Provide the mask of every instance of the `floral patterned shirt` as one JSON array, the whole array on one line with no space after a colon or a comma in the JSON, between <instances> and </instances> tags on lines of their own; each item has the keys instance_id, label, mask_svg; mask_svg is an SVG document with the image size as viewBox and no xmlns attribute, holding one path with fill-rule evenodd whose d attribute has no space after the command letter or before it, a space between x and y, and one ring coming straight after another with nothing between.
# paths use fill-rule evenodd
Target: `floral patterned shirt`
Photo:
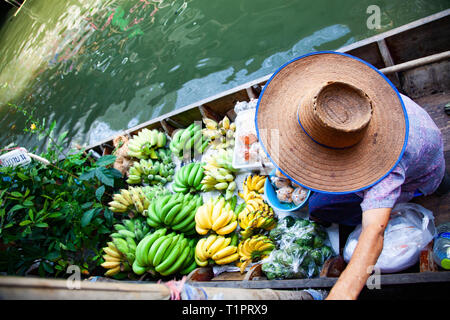
<instances>
[{"instance_id":1,"label":"floral patterned shirt","mask_svg":"<svg viewBox=\"0 0 450 320\"><path fill-rule=\"evenodd\" d=\"M396 203L407 202L413 198L415 191L419 191L426 195L433 193L437 188L442 180L445 172L445 163L443 151L443 139L440 131L434 122L425 110L408 97L401 95L409 118L409 133L407 145L403 156L397 166L382 180L373 186L356 194L363 198L361 206L363 212L370 209L383 208L392 208Z\"/></svg>"}]
</instances>

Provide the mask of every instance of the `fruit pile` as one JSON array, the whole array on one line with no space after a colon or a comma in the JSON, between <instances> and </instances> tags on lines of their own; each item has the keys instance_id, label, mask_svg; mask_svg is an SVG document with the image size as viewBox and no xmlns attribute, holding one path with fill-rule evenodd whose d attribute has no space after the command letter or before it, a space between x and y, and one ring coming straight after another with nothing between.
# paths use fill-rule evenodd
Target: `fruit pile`
<instances>
[{"instance_id":1,"label":"fruit pile","mask_svg":"<svg viewBox=\"0 0 450 320\"><path fill-rule=\"evenodd\" d=\"M255 235L251 237L241 241L238 246L237 251L239 255L239 265L242 274L246 267L252 262L256 260L263 259L267 258L271 251L275 248L275 244L273 242L269 237L262 235Z\"/></svg>"},{"instance_id":2,"label":"fruit pile","mask_svg":"<svg viewBox=\"0 0 450 320\"><path fill-rule=\"evenodd\" d=\"M256 197L246 201L246 205L244 209L239 213L238 218L239 225L241 229L240 233L244 240L248 238L257 231L269 231L276 226L276 218L273 209L260 197Z\"/></svg>"},{"instance_id":3,"label":"fruit pile","mask_svg":"<svg viewBox=\"0 0 450 320\"><path fill-rule=\"evenodd\" d=\"M136 257L132 265L133 272L140 276L148 271L152 273L157 273L163 276L171 275L176 273L183 274L187 274L196 268L195 255L195 250L196 240L185 238L183 234L178 234L174 232L166 235L167 229L162 228L148 235L138 243L136 250Z\"/></svg>"},{"instance_id":4,"label":"fruit pile","mask_svg":"<svg viewBox=\"0 0 450 320\"><path fill-rule=\"evenodd\" d=\"M113 195L113 201L108 202L109 208L112 212L125 213L129 213L130 216L133 216L137 214L143 214L150 204L150 200L162 195L170 194L170 191L166 189L159 185L154 186L136 187L131 187L131 186L127 189L122 189L117 193Z\"/></svg>"},{"instance_id":5,"label":"fruit pile","mask_svg":"<svg viewBox=\"0 0 450 320\"><path fill-rule=\"evenodd\" d=\"M236 216L233 210L234 208L230 202L226 202L225 197L219 197L214 200L211 198L203 205L198 208L195 215L195 221L196 223L195 228L198 234L205 235L209 232L212 231L220 235L225 235L229 234L235 230L237 226L237 221Z\"/></svg>"},{"instance_id":6,"label":"fruit pile","mask_svg":"<svg viewBox=\"0 0 450 320\"><path fill-rule=\"evenodd\" d=\"M206 159L206 163L203 167L205 171L205 176L201 182L203 186L202 187L202 191L206 192L216 190L218 190L225 193L225 197L227 200L231 198L237 186L235 180L235 174L237 170L232 166L232 150L223 150L223 149L212 154Z\"/></svg>"},{"instance_id":7,"label":"fruit pile","mask_svg":"<svg viewBox=\"0 0 450 320\"><path fill-rule=\"evenodd\" d=\"M236 245L238 240L236 233L231 237L226 237L219 235L211 235L207 237L200 239L197 244L195 250L195 260L198 265L202 267L206 266L213 263L220 265L227 264L234 262L239 259L239 254L237 253L237 249Z\"/></svg>"},{"instance_id":8,"label":"fruit pile","mask_svg":"<svg viewBox=\"0 0 450 320\"><path fill-rule=\"evenodd\" d=\"M128 142L128 155L131 157L141 159L158 159L158 153L155 151L159 148L163 148L166 144L167 140L166 134L162 132L155 129L151 130L144 128Z\"/></svg>"},{"instance_id":9,"label":"fruit pile","mask_svg":"<svg viewBox=\"0 0 450 320\"><path fill-rule=\"evenodd\" d=\"M201 154L204 152L209 143L209 139L205 140L203 138L201 126L193 122L190 126L185 129L180 129L176 131L173 135L172 139L169 146L171 151L175 155L180 159L187 158L191 159L191 157Z\"/></svg>"},{"instance_id":10,"label":"fruit pile","mask_svg":"<svg viewBox=\"0 0 450 320\"><path fill-rule=\"evenodd\" d=\"M229 118L226 116L218 123L212 119L204 118L203 121L206 127L207 128L202 129L203 136L211 140L210 146L214 149L225 149L230 147L234 147L235 143L235 137L236 125L230 122Z\"/></svg>"},{"instance_id":11,"label":"fruit pile","mask_svg":"<svg viewBox=\"0 0 450 320\"><path fill-rule=\"evenodd\" d=\"M204 174L203 164L199 162L192 162L186 165L185 165L178 170L175 175L174 182L172 185L172 191L179 193L194 193L199 192L202 188L202 181Z\"/></svg>"},{"instance_id":12,"label":"fruit pile","mask_svg":"<svg viewBox=\"0 0 450 320\"><path fill-rule=\"evenodd\" d=\"M138 162L134 162L134 164L130 167L129 172L128 179L125 181L129 184L137 184L160 185L164 185L168 182L172 181L174 173L175 164L172 162L167 160L165 161L160 161L148 159L148 160L143 159ZM162 153L164 149L160 149Z\"/></svg>"},{"instance_id":13,"label":"fruit pile","mask_svg":"<svg viewBox=\"0 0 450 320\"><path fill-rule=\"evenodd\" d=\"M155 228L169 228L178 232L182 232L186 235L191 235L195 234L195 216L197 209L202 205L203 201L202 197L199 195L177 193L163 196L155 199L151 203L148 209L144 214L147 218L148 225Z\"/></svg>"},{"instance_id":14,"label":"fruit pile","mask_svg":"<svg viewBox=\"0 0 450 320\"><path fill-rule=\"evenodd\" d=\"M250 198L255 197L261 194L264 194L264 190L265 182L267 178L266 176L254 175L255 176L249 175L244 182L243 187L243 198L246 202L248 198Z\"/></svg>"}]
</instances>

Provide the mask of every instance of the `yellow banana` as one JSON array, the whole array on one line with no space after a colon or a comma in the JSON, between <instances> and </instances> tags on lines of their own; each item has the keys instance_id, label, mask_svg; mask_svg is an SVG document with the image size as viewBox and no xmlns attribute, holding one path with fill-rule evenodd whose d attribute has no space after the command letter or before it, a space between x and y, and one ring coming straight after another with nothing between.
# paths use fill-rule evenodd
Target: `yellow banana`
<instances>
[{"instance_id":1,"label":"yellow banana","mask_svg":"<svg viewBox=\"0 0 450 320\"><path fill-rule=\"evenodd\" d=\"M237 253L235 253L220 259L215 260L215 263L219 265L229 264L230 263L235 261L239 259L239 254Z\"/></svg>"},{"instance_id":2,"label":"yellow banana","mask_svg":"<svg viewBox=\"0 0 450 320\"><path fill-rule=\"evenodd\" d=\"M107 270L109 271L106 271L104 275L107 276L112 276L120 272L120 266L117 266L117 267L110 269Z\"/></svg>"},{"instance_id":3,"label":"yellow banana","mask_svg":"<svg viewBox=\"0 0 450 320\"><path fill-rule=\"evenodd\" d=\"M212 221L215 221L218 217L219 216L221 211L225 204L225 198L221 197L219 201L214 207L212 213Z\"/></svg>"},{"instance_id":4,"label":"yellow banana","mask_svg":"<svg viewBox=\"0 0 450 320\"><path fill-rule=\"evenodd\" d=\"M205 235L207 234L209 230L208 229L204 229L202 228L197 224L196 225L196 232L201 235Z\"/></svg>"},{"instance_id":5,"label":"yellow banana","mask_svg":"<svg viewBox=\"0 0 450 320\"><path fill-rule=\"evenodd\" d=\"M237 247L235 246L228 246L224 248L215 253L212 257L213 260L218 260L228 256L237 252Z\"/></svg>"},{"instance_id":6,"label":"yellow banana","mask_svg":"<svg viewBox=\"0 0 450 320\"><path fill-rule=\"evenodd\" d=\"M120 258L111 256L109 255L103 255L103 259L108 262L120 262L121 260Z\"/></svg>"},{"instance_id":7,"label":"yellow banana","mask_svg":"<svg viewBox=\"0 0 450 320\"><path fill-rule=\"evenodd\" d=\"M210 235L206 240L203 245L202 247L203 252L207 253L211 245L213 244L217 237L217 235ZM206 253L205 257L209 257L208 256Z\"/></svg>"},{"instance_id":8,"label":"yellow banana","mask_svg":"<svg viewBox=\"0 0 450 320\"><path fill-rule=\"evenodd\" d=\"M216 230L216 233L220 235L224 235L228 234L232 232L236 229L237 225L237 221L236 220L232 222L224 227L220 228L221 229Z\"/></svg>"},{"instance_id":9,"label":"yellow banana","mask_svg":"<svg viewBox=\"0 0 450 320\"><path fill-rule=\"evenodd\" d=\"M203 249L203 245L206 239L207 238L203 238L199 240L196 246L195 252L195 256L199 258L201 260L207 260L207 256L206 258L203 254L204 253Z\"/></svg>"},{"instance_id":10,"label":"yellow banana","mask_svg":"<svg viewBox=\"0 0 450 320\"><path fill-rule=\"evenodd\" d=\"M107 261L103 263L102 262L101 266L107 269L116 268L114 267L120 266L121 261L117 261L111 262Z\"/></svg>"},{"instance_id":11,"label":"yellow banana","mask_svg":"<svg viewBox=\"0 0 450 320\"><path fill-rule=\"evenodd\" d=\"M112 257L119 258L121 258L121 254L116 251L115 251L110 248L106 247L102 249L104 250L104 252L108 255Z\"/></svg>"},{"instance_id":12,"label":"yellow banana","mask_svg":"<svg viewBox=\"0 0 450 320\"><path fill-rule=\"evenodd\" d=\"M221 236L220 236L216 238L216 239L213 243L209 248L207 251L209 257L210 257L218 251L222 246L225 242L226 241L225 237Z\"/></svg>"},{"instance_id":13,"label":"yellow banana","mask_svg":"<svg viewBox=\"0 0 450 320\"><path fill-rule=\"evenodd\" d=\"M212 226L212 229L215 231L223 227L231 220L232 216L234 213L226 208L223 208L220 214L216 220L214 222Z\"/></svg>"}]
</instances>

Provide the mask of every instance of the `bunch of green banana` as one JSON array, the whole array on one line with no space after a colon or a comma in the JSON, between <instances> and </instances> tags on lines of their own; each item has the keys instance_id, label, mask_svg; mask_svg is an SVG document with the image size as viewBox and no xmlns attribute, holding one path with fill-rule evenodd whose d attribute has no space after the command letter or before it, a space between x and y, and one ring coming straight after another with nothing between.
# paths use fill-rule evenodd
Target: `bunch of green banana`
<instances>
[{"instance_id":1,"label":"bunch of green banana","mask_svg":"<svg viewBox=\"0 0 450 320\"><path fill-rule=\"evenodd\" d=\"M203 201L202 197L199 195L177 193L177 194L162 196L151 202L150 206L146 213L147 217L147 224L155 228L169 228L178 232L184 233L186 235L191 235L195 234L195 214L198 208L202 205Z\"/></svg>"},{"instance_id":2,"label":"bunch of green banana","mask_svg":"<svg viewBox=\"0 0 450 320\"><path fill-rule=\"evenodd\" d=\"M195 227L198 234L205 235L211 230L219 235L225 235L229 234L235 230L238 224L234 211L235 203L226 202L224 197L219 197L214 200L211 198L203 205L198 208L194 218L196 223Z\"/></svg>"},{"instance_id":3,"label":"bunch of green banana","mask_svg":"<svg viewBox=\"0 0 450 320\"><path fill-rule=\"evenodd\" d=\"M130 215L134 215L134 213L142 214L146 210L150 204L150 202L145 195L142 188L138 187L130 187L127 189L121 189L119 193L114 194L113 201L108 203L110 210L114 212L129 212Z\"/></svg>"},{"instance_id":4,"label":"bunch of green banana","mask_svg":"<svg viewBox=\"0 0 450 320\"><path fill-rule=\"evenodd\" d=\"M243 273L247 265L253 261L257 259L262 259L266 258L275 247L275 245L269 237L262 235L255 235L250 238L243 240L239 243L237 251L239 255L241 273Z\"/></svg>"},{"instance_id":5,"label":"bunch of green banana","mask_svg":"<svg viewBox=\"0 0 450 320\"><path fill-rule=\"evenodd\" d=\"M148 200L152 201L156 198L160 197L160 196L172 194L171 191L163 186L159 185L155 185L151 186L147 186L141 187L142 191L147 198Z\"/></svg>"},{"instance_id":6,"label":"bunch of green banana","mask_svg":"<svg viewBox=\"0 0 450 320\"><path fill-rule=\"evenodd\" d=\"M158 155L155 150L159 148L163 148L166 144L167 138L164 132L159 131L155 129L151 130L144 128L128 142L128 155L135 158L142 159L146 159L150 158L154 159L158 159Z\"/></svg>"},{"instance_id":7,"label":"bunch of green banana","mask_svg":"<svg viewBox=\"0 0 450 320\"><path fill-rule=\"evenodd\" d=\"M189 157L196 154L202 154L205 150L209 143L209 139L203 139L202 131L200 125L193 123L185 129L180 129L176 131L173 135L172 139L169 146L172 153L181 159Z\"/></svg>"},{"instance_id":8,"label":"bunch of green banana","mask_svg":"<svg viewBox=\"0 0 450 320\"><path fill-rule=\"evenodd\" d=\"M117 231L110 235L113 239L117 238L121 238L126 239L128 236L138 242L143 238L150 232L150 228L148 224L144 221L142 217L137 217L132 219L125 219L120 222L122 223L115 224L113 228Z\"/></svg>"},{"instance_id":9,"label":"bunch of green banana","mask_svg":"<svg viewBox=\"0 0 450 320\"><path fill-rule=\"evenodd\" d=\"M206 127L207 128L202 129L203 136L209 138L211 141L210 145L211 145L213 149L225 149L230 147L234 147L235 141L235 137L236 125L230 122L229 118L226 116L218 123L212 119L204 118L203 121Z\"/></svg>"},{"instance_id":10,"label":"bunch of green banana","mask_svg":"<svg viewBox=\"0 0 450 320\"><path fill-rule=\"evenodd\" d=\"M206 266L211 263L215 263L221 265L228 264L235 261L239 259L239 255L237 252L237 248L238 236L235 232L232 237L226 237L219 235L211 235L207 237L200 239L197 243L195 251L195 260L197 264L202 267Z\"/></svg>"},{"instance_id":11,"label":"bunch of green banana","mask_svg":"<svg viewBox=\"0 0 450 320\"><path fill-rule=\"evenodd\" d=\"M213 154L206 159L207 164L202 167L205 171L205 176L201 182L203 186L202 187L202 191L206 192L216 190L220 191L225 192L225 197L227 200L231 198L235 191L237 187L234 174L237 170L233 168L232 164L232 150L221 150Z\"/></svg>"},{"instance_id":12,"label":"bunch of green banana","mask_svg":"<svg viewBox=\"0 0 450 320\"><path fill-rule=\"evenodd\" d=\"M124 255L117 249L113 242L108 242L106 247L103 248L105 255L103 255L104 262L100 265L107 270L104 275L107 276L113 276L117 274L122 271L130 271L130 265L128 261Z\"/></svg>"},{"instance_id":13,"label":"bunch of green banana","mask_svg":"<svg viewBox=\"0 0 450 320\"><path fill-rule=\"evenodd\" d=\"M179 193L190 193L188 192L194 193L200 191L202 188L202 184L201 182L204 176L203 163L197 162L192 162L186 165L185 165L179 169L176 173L174 178L174 182L172 185L172 191Z\"/></svg>"},{"instance_id":14,"label":"bunch of green banana","mask_svg":"<svg viewBox=\"0 0 450 320\"><path fill-rule=\"evenodd\" d=\"M174 172L175 165L173 162L165 164L165 163L155 160L148 159L148 160L143 159L138 162L134 162L133 166L130 167L129 172L128 179L125 181L129 184L141 184L141 183L153 185L164 185L168 182L172 181Z\"/></svg>"},{"instance_id":15,"label":"bunch of green banana","mask_svg":"<svg viewBox=\"0 0 450 320\"><path fill-rule=\"evenodd\" d=\"M185 238L183 234L177 234L174 232L166 235L167 229L162 228L148 235L138 243L136 250L136 258L132 266L134 273L140 275L148 271L156 272L163 276L171 275L176 273L183 274L187 274L192 271L197 267L195 260L195 250L196 240Z\"/></svg>"},{"instance_id":16,"label":"bunch of green banana","mask_svg":"<svg viewBox=\"0 0 450 320\"><path fill-rule=\"evenodd\" d=\"M244 209L239 213L238 217L239 225L241 229L241 235L245 240L252 235L257 229L269 231L275 227L277 222L272 208L268 206L262 198L258 197L247 200Z\"/></svg>"}]
</instances>

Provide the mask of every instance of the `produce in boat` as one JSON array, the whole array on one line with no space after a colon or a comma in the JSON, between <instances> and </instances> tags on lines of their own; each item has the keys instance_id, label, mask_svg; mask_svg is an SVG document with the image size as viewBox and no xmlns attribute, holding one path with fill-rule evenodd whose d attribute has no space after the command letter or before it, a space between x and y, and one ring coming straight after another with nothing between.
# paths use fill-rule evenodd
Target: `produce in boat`
<instances>
[{"instance_id":1,"label":"produce in boat","mask_svg":"<svg viewBox=\"0 0 450 320\"><path fill-rule=\"evenodd\" d=\"M225 194L226 201L232 197L237 187L235 180L235 172L237 171L232 165L233 149L225 150L222 149L210 155L206 160L206 165L203 166L205 175L201 182L202 184L202 191L206 192L216 190L226 193Z\"/></svg>"},{"instance_id":2,"label":"produce in boat","mask_svg":"<svg viewBox=\"0 0 450 320\"><path fill-rule=\"evenodd\" d=\"M103 248L104 253L103 258L105 262L100 265L107 270L104 275L110 277L115 275L122 271L126 271L130 270L130 265L125 255L120 252L114 244L113 242L108 242L106 247Z\"/></svg>"},{"instance_id":3,"label":"produce in boat","mask_svg":"<svg viewBox=\"0 0 450 320\"><path fill-rule=\"evenodd\" d=\"M162 148L166 145L167 138L164 132L159 131L155 129L151 130L144 128L128 142L128 155L131 157L141 159L158 159L158 155L155 149Z\"/></svg>"},{"instance_id":4,"label":"produce in boat","mask_svg":"<svg viewBox=\"0 0 450 320\"><path fill-rule=\"evenodd\" d=\"M177 193L173 194L167 195L154 199L144 214L147 218L148 225L155 228L169 228L178 232L181 232L187 235L191 235L195 234L195 215L198 208L202 205L203 201L202 197L199 195Z\"/></svg>"},{"instance_id":5,"label":"produce in boat","mask_svg":"<svg viewBox=\"0 0 450 320\"><path fill-rule=\"evenodd\" d=\"M238 252L239 256L240 268L241 273L243 273L248 265L252 262L261 259L267 258L270 253L275 247L275 245L271 239L266 236L262 235L255 235L251 237L241 241L238 246Z\"/></svg>"},{"instance_id":6,"label":"produce in boat","mask_svg":"<svg viewBox=\"0 0 450 320\"><path fill-rule=\"evenodd\" d=\"M218 123L212 119L204 118L203 117L203 121L206 127L207 128L202 129L203 136L208 138L211 140L210 145L213 149L225 149L234 147L235 141L235 137L236 125L230 121L230 119L226 116Z\"/></svg>"},{"instance_id":7,"label":"produce in boat","mask_svg":"<svg viewBox=\"0 0 450 320\"><path fill-rule=\"evenodd\" d=\"M226 235L231 233L237 228L237 220L236 215L233 210L234 209L231 203L226 201L224 197L219 197L214 200L211 198L204 204L197 209L195 216L195 221L196 223L195 228L198 234L202 235L206 235L208 232L213 231L219 235Z\"/></svg>"},{"instance_id":8,"label":"produce in boat","mask_svg":"<svg viewBox=\"0 0 450 320\"><path fill-rule=\"evenodd\" d=\"M195 253L195 260L198 265L202 267L207 266L211 262L220 265L229 264L238 260L240 255L237 252L237 245L238 237L236 233L231 237L226 237L219 235L211 235L207 237L203 238L199 240L196 246Z\"/></svg>"},{"instance_id":9,"label":"produce in boat","mask_svg":"<svg viewBox=\"0 0 450 320\"><path fill-rule=\"evenodd\" d=\"M205 150L209 143L209 139L203 139L201 126L197 123L193 123L185 129L180 129L174 132L172 139L169 146L173 154L180 159L187 158L191 159L193 155L194 156L202 154Z\"/></svg>"},{"instance_id":10,"label":"produce in boat","mask_svg":"<svg viewBox=\"0 0 450 320\"><path fill-rule=\"evenodd\" d=\"M185 165L178 170L175 174L174 182L172 186L172 191L179 193L194 193L199 192L202 188L202 181L204 174L203 163L197 162L192 162L186 165Z\"/></svg>"},{"instance_id":11,"label":"produce in boat","mask_svg":"<svg viewBox=\"0 0 450 320\"><path fill-rule=\"evenodd\" d=\"M238 219L239 225L241 229L240 233L244 240L249 237L257 231L261 231L264 230L268 231L272 229L276 226L277 221L273 209L260 197L256 197L250 199L246 201L246 205L244 209L238 214Z\"/></svg>"},{"instance_id":12,"label":"produce in boat","mask_svg":"<svg viewBox=\"0 0 450 320\"><path fill-rule=\"evenodd\" d=\"M136 250L136 258L132 266L133 272L140 275L146 272L157 273L163 276L171 275L176 273L183 274L187 274L197 267L195 260L195 251L196 239L188 239L182 234L178 234L174 232L166 235L167 229L162 228L148 235L138 243Z\"/></svg>"},{"instance_id":13,"label":"produce in boat","mask_svg":"<svg viewBox=\"0 0 450 320\"><path fill-rule=\"evenodd\" d=\"M164 185L168 182L172 181L174 173L175 164L171 160L169 153L162 161L148 159L148 160L143 159L138 162L134 162L130 168L128 172L128 179L125 181L129 184L136 184L159 185ZM165 153L164 149L159 149L159 153ZM170 149L166 151L170 153Z\"/></svg>"}]
</instances>

